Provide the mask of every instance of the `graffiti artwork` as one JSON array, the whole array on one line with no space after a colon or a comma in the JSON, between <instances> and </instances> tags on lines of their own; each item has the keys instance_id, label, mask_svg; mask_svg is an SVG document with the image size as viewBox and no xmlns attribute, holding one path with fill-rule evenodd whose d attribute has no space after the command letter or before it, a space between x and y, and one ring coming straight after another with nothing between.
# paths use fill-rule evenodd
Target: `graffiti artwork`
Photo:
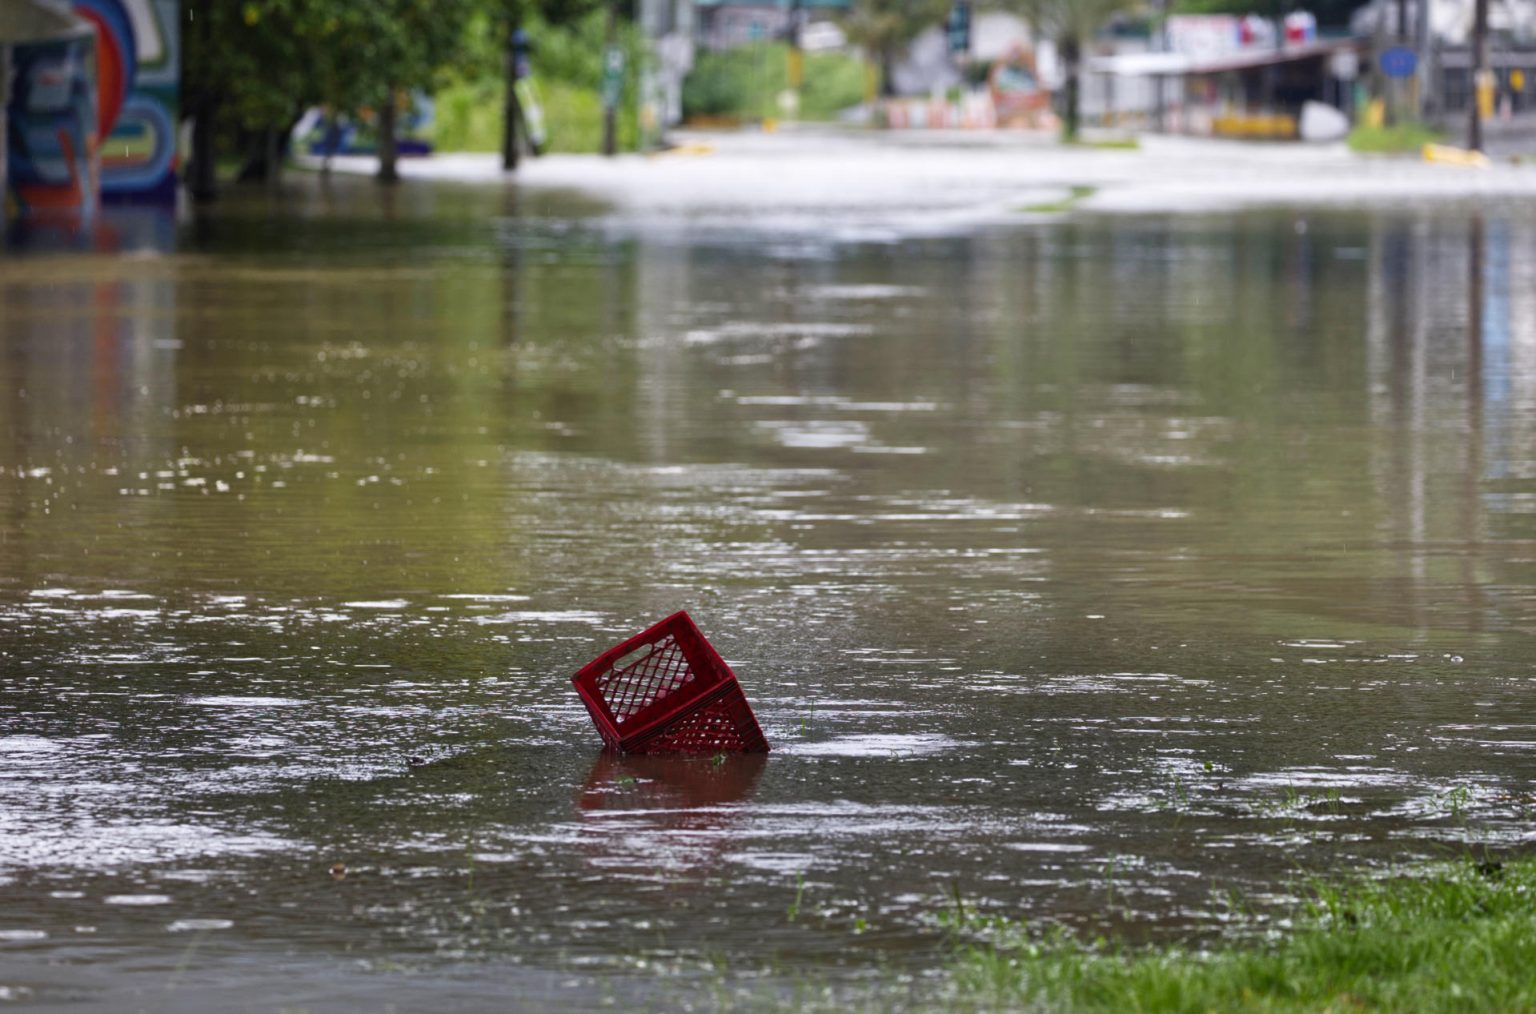
<instances>
[{"instance_id":1,"label":"graffiti artwork","mask_svg":"<svg viewBox=\"0 0 1536 1014\"><path fill-rule=\"evenodd\" d=\"M12 90L8 110L8 182L17 210L24 214L90 214L95 208L99 185L98 119L94 34L87 30L62 32L56 37L15 46L12 52Z\"/></svg>"},{"instance_id":2,"label":"graffiti artwork","mask_svg":"<svg viewBox=\"0 0 1536 1014\"><path fill-rule=\"evenodd\" d=\"M1022 47L1015 47L1006 57L995 62L988 74L988 86L996 112L998 126L1038 128L1046 125L1051 116L1052 93L1044 87L1032 53Z\"/></svg>"},{"instance_id":3,"label":"graffiti artwork","mask_svg":"<svg viewBox=\"0 0 1536 1014\"><path fill-rule=\"evenodd\" d=\"M12 26L25 26L11 46L11 88L6 110L8 205L22 215L91 215L100 200L174 202L176 185L176 124L179 87L178 0L37 0L12 16Z\"/></svg>"},{"instance_id":4,"label":"graffiti artwork","mask_svg":"<svg viewBox=\"0 0 1536 1014\"><path fill-rule=\"evenodd\" d=\"M179 5L177 0L73 0L73 13L94 25L97 33L98 91L97 114L102 160L101 188L104 200L174 201L176 181L176 128L179 91Z\"/></svg>"}]
</instances>

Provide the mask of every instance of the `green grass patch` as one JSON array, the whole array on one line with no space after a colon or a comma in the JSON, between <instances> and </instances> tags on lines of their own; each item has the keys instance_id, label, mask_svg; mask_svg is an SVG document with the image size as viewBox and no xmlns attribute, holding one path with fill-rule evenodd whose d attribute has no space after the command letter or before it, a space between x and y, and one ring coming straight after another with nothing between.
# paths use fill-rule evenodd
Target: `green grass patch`
<instances>
[{"instance_id":1,"label":"green grass patch","mask_svg":"<svg viewBox=\"0 0 1536 1014\"><path fill-rule=\"evenodd\" d=\"M1413 1011L1536 1010L1536 858L1495 864L1468 862L1405 875L1313 887L1286 927L1251 941L1227 940L1208 948L1185 947L1121 948L1099 941L1085 943L1061 934L1041 937L1011 922L965 923L965 929L980 936L962 948L954 969L954 1002L964 1008L1195 1012L1221 1010L1302 1011L1373 1009Z\"/></svg>"},{"instance_id":2,"label":"green grass patch","mask_svg":"<svg viewBox=\"0 0 1536 1014\"><path fill-rule=\"evenodd\" d=\"M1131 136L1129 137L1090 139L1086 140L1081 138L1063 142L1068 145L1074 147L1103 150L1140 150L1141 146L1139 138Z\"/></svg>"},{"instance_id":3,"label":"green grass patch","mask_svg":"<svg viewBox=\"0 0 1536 1014\"><path fill-rule=\"evenodd\" d=\"M1381 127L1357 126L1350 132L1347 143L1351 150L1359 153L1380 154L1417 154L1425 144L1441 142L1444 137L1442 133L1423 123L1412 122Z\"/></svg>"},{"instance_id":4,"label":"green grass patch","mask_svg":"<svg viewBox=\"0 0 1536 1014\"><path fill-rule=\"evenodd\" d=\"M504 85L498 81L457 82L439 89L436 95L436 121L431 135L436 150L444 152L500 152L502 138ZM554 153L598 153L602 143L602 110L599 90L563 80L538 82L547 135L546 151ZM638 117L631 102L621 107L616 120L616 142L621 151L637 150L639 138Z\"/></svg>"},{"instance_id":5,"label":"green grass patch","mask_svg":"<svg viewBox=\"0 0 1536 1014\"><path fill-rule=\"evenodd\" d=\"M555 29L533 15L524 22L536 44L530 63L544 113L548 152L595 153L600 149L602 133L601 87L606 36L606 10L597 7L575 22ZM500 152L503 126L504 81L500 72L500 51L495 51L477 60L466 60L464 72L446 75L434 93L436 113L430 136L436 150L443 152ZM638 29L625 23L618 32L619 44L626 54L623 87L616 117L616 142L621 151L637 150L641 140L637 97L646 49Z\"/></svg>"},{"instance_id":6,"label":"green grass patch","mask_svg":"<svg viewBox=\"0 0 1536 1014\"><path fill-rule=\"evenodd\" d=\"M1070 188L1067 195L1057 201L1040 203L1019 207L1019 212L1042 214L1067 212L1072 210L1080 203L1097 193L1098 188L1093 186L1079 185Z\"/></svg>"},{"instance_id":7,"label":"green grass patch","mask_svg":"<svg viewBox=\"0 0 1536 1014\"><path fill-rule=\"evenodd\" d=\"M441 87L435 94L435 120L432 131L433 146L439 151L500 152L503 124L502 107L504 88L500 81L461 82Z\"/></svg>"}]
</instances>

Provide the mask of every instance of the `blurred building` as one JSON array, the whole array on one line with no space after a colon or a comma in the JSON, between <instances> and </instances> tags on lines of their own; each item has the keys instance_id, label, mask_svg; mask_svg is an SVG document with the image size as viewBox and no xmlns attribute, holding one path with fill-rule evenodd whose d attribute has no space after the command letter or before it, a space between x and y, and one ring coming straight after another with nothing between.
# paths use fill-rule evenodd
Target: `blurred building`
<instances>
[{"instance_id":1,"label":"blurred building","mask_svg":"<svg viewBox=\"0 0 1536 1014\"><path fill-rule=\"evenodd\" d=\"M1333 38L1318 37L1315 21L1298 11L1279 23L1252 16L1205 15L1169 17L1160 37L1098 42L1087 64L1089 75L1084 87L1084 114L1089 121L1201 135L1280 139L1299 137L1303 110L1310 105L1347 110L1354 104L1353 83L1359 78L1364 41L1351 35Z\"/></svg>"},{"instance_id":2,"label":"blurred building","mask_svg":"<svg viewBox=\"0 0 1536 1014\"><path fill-rule=\"evenodd\" d=\"M754 42L780 40L788 37L792 27L799 29L810 23L823 21L844 14L852 8L852 0L696 0L696 39L704 48L714 51L724 50Z\"/></svg>"},{"instance_id":3,"label":"blurred building","mask_svg":"<svg viewBox=\"0 0 1536 1014\"><path fill-rule=\"evenodd\" d=\"M1380 36L1426 40L1442 46L1466 46L1471 40L1475 10L1475 0L1409 0L1405 4L1394 0L1372 0L1356 11L1351 26L1355 35L1376 37ZM1488 25L1492 37L1514 43L1530 43L1536 40L1536 4L1525 0L1488 0Z\"/></svg>"},{"instance_id":4,"label":"blurred building","mask_svg":"<svg viewBox=\"0 0 1536 1014\"><path fill-rule=\"evenodd\" d=\"M641 30L652 43L655 60L644 68L642 74L642 121L653 143L658 140L662 131L682 120L682 83L693 66L695 50L695 8L693 0L641 0L638 10Z\"/></svg>"},{"instance_id":5,"label":"blurred building","mask_svg":"<svg viewBox=\"0 0 1536 1014\"><path fill-rule=\"evenodd\" d=\"M1401 5L1395 0L1373 0L1357 11L1353 23L1355 34L1371 38L1381 45L1405 42L1419 54L1413 99L1418 114L1430 120L1455 121L1468 110L1473 92L1471 43L1475 0L1409 0ZM1536 114L1536 4L1528 0L1488 0L1488 59L1496 80L1499 113L1490 124L1496 133L1501 123L1524 113Z\"/></svg>"}]
</instances>

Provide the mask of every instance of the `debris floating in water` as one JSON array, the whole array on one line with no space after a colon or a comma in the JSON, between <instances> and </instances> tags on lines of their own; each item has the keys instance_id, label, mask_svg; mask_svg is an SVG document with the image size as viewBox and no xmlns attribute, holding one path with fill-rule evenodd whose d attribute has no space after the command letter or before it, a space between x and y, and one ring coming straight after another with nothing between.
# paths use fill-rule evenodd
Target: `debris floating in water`
<instances>
[{"instance_id":1,"label":"debris floating in water","mask_svg":"<svg viewBox=\"0 0 1536 1014\"><path fill-rule=\"evenodd\" d=\"M770 749L734 673L685 612L680 611L610 649L582 668L572 680L606 746L628 753L670 753L715 754L730 752L765 752Z\"/></svg>"}]
</instances>

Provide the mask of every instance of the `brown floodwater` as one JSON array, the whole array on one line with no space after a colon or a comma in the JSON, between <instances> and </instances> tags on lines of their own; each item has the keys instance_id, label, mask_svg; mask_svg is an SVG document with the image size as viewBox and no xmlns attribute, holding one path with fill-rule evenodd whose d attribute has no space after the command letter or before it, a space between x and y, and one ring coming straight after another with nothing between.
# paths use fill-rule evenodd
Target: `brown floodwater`
<instances>
[{"instance_id":1,"label":"brown floodwater","mask_svg":"<svg viewBox=\"0 0 1536 1014\"><path fill-rule=\"evenodd\" d=\"M1311 875L1528 846L1536 829L1536 213L1520 207L1038 219L950 234L865 237L759 227L643 229L576 195L420 184L383 196L371 184L296 180L283 197L237 196L195 225L130 215L73 242L43 231L0 253L0 1001L76 1010L444 1010L724 1003L732 997L928 1002L951 946L944 913L969 909L1137 940L1212 934L1238 909L1267 910ZM738 672L774 749L768 757L666 761L604 757L568 676L602 649L679 607L690 611Z\"/></svg>"}]
</instances>

